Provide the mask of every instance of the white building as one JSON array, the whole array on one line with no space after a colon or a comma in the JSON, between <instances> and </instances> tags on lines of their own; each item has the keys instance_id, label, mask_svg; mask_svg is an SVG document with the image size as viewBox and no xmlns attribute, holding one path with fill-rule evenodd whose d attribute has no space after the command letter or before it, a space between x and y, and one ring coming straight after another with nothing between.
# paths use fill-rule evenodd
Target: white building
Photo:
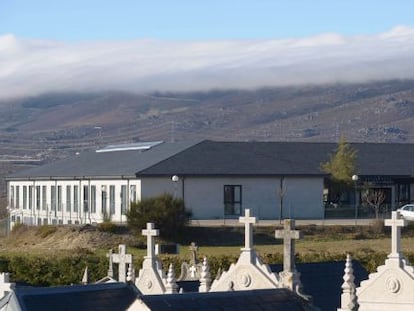
<instances>
[{"instance_id":1,"label":"white building","mask_svg":"<svg viewBox=\"0 0 414 311\"><path fill-rule=\"evenodd\" d=\"M126 222L125 212L129 209L131 202L167 192L184 199L186 207L192 211L193 219L213 219L234 218L243 214L244 209L248 208L261 219L293 218L297 219L324 218L325 211L323 197L326 174L321 171L321 163L327 161L330 154L336 149L336 144L325 143L277 142L225 142L204 141L196 143L184 142L167 143L156 142L111 146L101 150L82 153L73 157L18 173L7 178L8 200L11 223L21 222L29 224L74 224L102 222L106 218L119 223ZM385 190L391 206L412 200L414 170L411 164L414 154L414 144L353 144L358 152L359 183L363 183L365 178Z\"/></svg>"}]
</instances>

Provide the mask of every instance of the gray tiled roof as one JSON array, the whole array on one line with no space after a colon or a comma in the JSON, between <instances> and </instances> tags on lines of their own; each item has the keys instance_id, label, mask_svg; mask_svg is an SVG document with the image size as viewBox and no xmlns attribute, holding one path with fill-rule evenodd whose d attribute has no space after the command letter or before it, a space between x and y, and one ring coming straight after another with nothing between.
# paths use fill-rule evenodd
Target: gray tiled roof
<instances>
[{"instance_id":1,"label":"gray tiled roof","mask_svg":"<svg viewBox=\"0 0 414 311\"><path fill-rule=\"evenodd\" d=\"M314 176L321 176L326 175L321 169L321 163L326 162L338 145L334 143L277 142L222 142L206 140L198 143L190 142L162 143L146 151L132 150L97 153L93 152L86 152L77 156L13 174L8 179L95 177L107 178L114 177L118 178L123 176L132 177L136 174L138 177L151 176L171 176L175 174L185 176L273 176L277 175ZM362 143L351 144L357 151L357 158L358 174L363 175L414 176L414 144Z\"/></svg>"},{"instance_id":2,"label":"gray tiled roof","mask_svg":"<svg viewBox=\"0 0 414 311\"><path fill-rule=\"evenodd\" d=\"M135 301L139 293L135 287L122 283L107 283L105 284L89 285L67 286L43 288L29 287L15 288L14 294L22 311L30 311L83 310L116 311L127 310L130 305Z\"/></svg>"},{"instance_id":3,"label":"gray tiled roof","mask_svg":"<svg viewBox=\"0 0 414 311\"><path fill-rule=\"evenodd\" d=\"M340 305L344 272L345 265L345 261L339 261L335 262L296 263L296 267L300 275L301 282L303 286L303 290L305 294L312 296L312 300L314 304L323 311L327 311L336 310ZM352 264L353 266L354 282L357 287L359 286L361 281L368 279L368 273L359 261L352 260ZM280 273L283 269L283 264L272 264L270 267L272 272Z\"/></svg>"},{"instance_id":4,"label":"gray tiled roof","mask_svg":"<svg viewBox=\"0 0 414 311\"><path fill-rule=\"evenodd\" d=\"M287 289L265 289L261 290L239 291L199 293L195 293L168 295L148 295L140 297L149 308L154 311L186 311L193 310L202 311L206 310L213 311L263 311L267 310L282 311L307 311L316 310L311 304L293 292Z\"/></svg>"},{"instance_id":5,"label":"gray tiled roof","mask_svg":"<svg viewBox=\"0 0 414 311\"><path fill-rule=\"evenodd\" d=\"M40 177L47 178L51 177L55 178L88 177L121 177L123 176L134 177L136 172L155 164L185 149L194 144L194 142L180 142L178 143L162 143L146 151L132 150L105 152L88 151L72 157L34 168L16 173L8 177L8 179L38 178Z\"/></svg>"},{"instance_id":6,"label":"gray tiled roof","mask_svg":"<svg viewBox=\"0 0 414 311\"><path fill-rule=\"evenodd\" d=\"M321 168L321 163L326 162L335 150L338 144L329 143L279 142L226 142L204 141L183 151L172 157L153 166L138 172L138 176L171 175L241 175L245 176L270 175L325 175ZM414 176L414 144L381 144L357 143L352 145L357 151L357 158L358 174L365 175L389 175Z\"/></svg>"}]
</instances>

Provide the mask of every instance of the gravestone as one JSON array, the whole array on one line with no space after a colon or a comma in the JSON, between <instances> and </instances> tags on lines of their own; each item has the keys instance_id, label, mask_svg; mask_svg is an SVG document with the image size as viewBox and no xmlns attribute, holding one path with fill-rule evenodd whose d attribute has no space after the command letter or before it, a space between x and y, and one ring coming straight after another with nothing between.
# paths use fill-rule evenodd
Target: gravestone
<instances>
[{"instance_id":1,"label":"gravestone","mask_svg":"<svg viewBox=\"0 0 414 311\"><path fill-rule=\"evenodd\" d=\"M283 270L280 274L282 280L283 286L295 291L299 292L302 287L300 280L300 273L296 271L295 260L295 240L302 238L300 231L295 230L295 221L292 219L284 219L284 230L276 230L275 235L276 238L283 239L284 246L283 251L284 255L283 266Z\"/></svg>"},{"instance_id":2,"label":"gravestone","mask_svg":"<svg viewBox=\"0 0 414 311\"><path fill-rule=\"evenodd\" d=\"M202 263L198 263L197 256L197 255L199 248L196 244L195 242L191 242L191 243L189 247L190 253L190 261L189 263L185 262L182 263L180 276L177 281L192 281L199 280L201 276L202 268Z\"/></svg>"},{"instance_id":3,"label":"gravestone","mask_svg":"<svg viewBox=\"0 0 414 311\"><path fill-rule=\"evenodd\" d=\"M126 282L127 273L128 265L133 263L132 262L132 255L126 253L126 245L122 244L120 245L119 246L119 252L118 254L114 253L111 254L112 263L117 263L118 265L118 281L121 282Z\"/></svg>"},{"instance_id":4,"label":"gravestone","mask_svg":"<svg viewBox=\"0 0 414 311\"><path fill-rule=\"evenodd\" d=\"M245 233L244 246L241 250L241 253L236 264L231 265L228 271L222 273L211 285L210 292L219 291L247 290L260 289L280 288L280 283L277 274L272 273L268 265L262 263L261 260L253 248L253 226L257 221L256 217L251 216L249 209L245 209L245 216L239 218L239 222L245 225Z\"/></svg>"},{"instance_id":5,"label":"gravestone","mask_svg":"<svg viewBox=\"0 0 414 311\"><path fill-rule=\"evenodd\" d=\"M393 211L391 219L385 220L385 225L391 227L391 252L385 261L384 265L377 267L377 271L369 275L368 280L362 281L360 285L357 289L357 301L359 308L354 310L364 311L379 310L389 310L408 311L414 310L414 267L410 265L404 257L401 251L401 228L407 225L406 220L400 218L399 212Z\"/></svg>"},{"instance_id":6,"label":"gravestone","mask_svg":"<svg viewBox=\"0 0 414 311\"><path fill-rule=\"evenodd\" d=\"M142 230L142 234L147 237L147 254L144 258L144 260L138 276L135 281L135 284L140 291L144 294L164 294L166 290L164 283L165 279L161 263L157 257L155 256L155 252L154 248L155 244L155 237L159 235L159 230L155 229L153 223L147 223L147 228Z\"/></svg>"}]
</instances>

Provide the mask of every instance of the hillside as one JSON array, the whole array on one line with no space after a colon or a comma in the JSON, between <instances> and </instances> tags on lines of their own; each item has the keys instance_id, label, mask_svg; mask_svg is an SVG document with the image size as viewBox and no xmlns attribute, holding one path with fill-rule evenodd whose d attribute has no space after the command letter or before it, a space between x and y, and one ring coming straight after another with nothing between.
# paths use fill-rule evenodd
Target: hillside
<instances>
[{"instance_id":1,"label":"hillside","mask_svg":"<svg viewBox=\"0 0 414 311\"><path fill-rule=\"evenodd\" d=\"M110 92L95 94L52 94L0 103L0 175L4 175L28 165L63 157L85 149L115 143L140 141L212 139L216 140L337 141L340 134L344 134L349 141L388 142L414 142L414 81L388 81L363 84L272 88L254 90L234 90L191 93L159 93L140 95L117 92Z\"/></svg>"}]
</instances>

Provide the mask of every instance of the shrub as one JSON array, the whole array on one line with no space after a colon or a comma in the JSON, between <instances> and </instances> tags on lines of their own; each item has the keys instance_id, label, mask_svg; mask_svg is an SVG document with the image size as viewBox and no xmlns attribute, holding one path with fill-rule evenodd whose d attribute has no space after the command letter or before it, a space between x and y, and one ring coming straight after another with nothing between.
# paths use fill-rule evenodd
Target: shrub
<instances>
[{"instance_id":1,"label":"shrub","mask_svg":"<svg viewBox=\"0 0 414 311\"><path fill-rule=\"evenodd\" d=\"M100 232L115 233L116 233L120 230L117 229L119 229L117 225L109 221L104 221L104 222L97 224L97 227Z\"/></svg>"},{"instance_id":2,"label":"shrub","mask_svg":"<svg viewBox=\"0 0 414 311\"><path fill-rule=\"evenodd\" d=\"M128 224L131 230L137 231L139 232L146 227L146 223L149 222L155 223L156 227L160 229L160 236L167 238L173 238L179 235L188 223L191 213L185 209L184 202L182 199L176 198L169 194L164 194L159 196L144 199L139 202L132 203L130 209L127 214Z\"/></svg>"}]
</instances>

